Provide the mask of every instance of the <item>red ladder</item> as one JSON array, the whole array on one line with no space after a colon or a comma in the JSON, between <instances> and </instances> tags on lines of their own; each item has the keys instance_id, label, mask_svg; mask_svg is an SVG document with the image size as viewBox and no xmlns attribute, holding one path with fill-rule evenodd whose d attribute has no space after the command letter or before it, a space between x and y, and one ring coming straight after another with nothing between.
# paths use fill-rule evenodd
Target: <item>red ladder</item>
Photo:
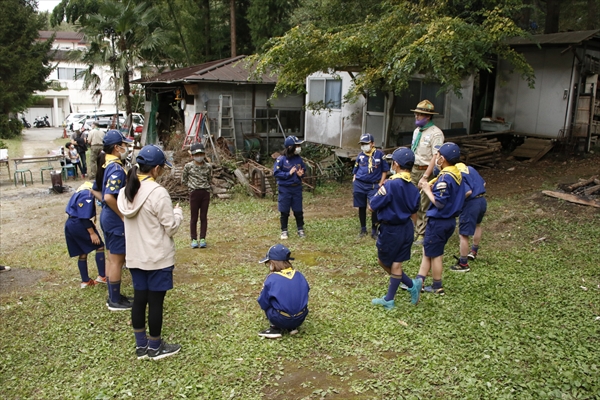
<instances>
[{"instance_id":1,"label":"red ladder","mask_svg":"<svg viewBox=\"0 0 600 400\"><path fill-rule=\"evenodd\" d=\"M205 115L202 113L196 113L193 118L182 146L182 150L184 150L188 147L195 143L202 143L201 135L201 131L203 126L205 122Z\"/></svg>"}]
</instances>

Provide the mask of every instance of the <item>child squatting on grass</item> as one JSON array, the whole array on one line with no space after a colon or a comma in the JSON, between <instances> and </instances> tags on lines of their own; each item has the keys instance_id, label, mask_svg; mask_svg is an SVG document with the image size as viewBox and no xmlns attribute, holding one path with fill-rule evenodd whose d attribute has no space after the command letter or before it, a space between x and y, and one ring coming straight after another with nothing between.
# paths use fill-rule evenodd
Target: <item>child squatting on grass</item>
<instances>
[{"instance_id":1,"label":"child squatting on grass","mask_svg":"<svg viewBox=\"0 0 600 400\"><path fill-rule=\"evenodd\" d=\"M188 187L189 192L190 212L191 212L190 225L191 248L206 248L207 216L210 201L211 191L210 183L211 184L213 168L211 164L207 162L205 155L205 148L203 144L199 143L193 143L190 148L190 154L193 160L184 166L182 177L182 183ZM199 215L200 217L200 239L198 243L197 225Z\"/></svg>"},{"instance_id":2,"label":"child squatting on grass","mask_svg":"<svg viewBox=\"0 0 600 400\"><path fill-rule=\"evenodd\" d=\"M390 276L389 280L388 293L381 298L372 299L372 304L382 306L388 311L395 307L394 299L400 283L404 283L411 295L411 301L414 305L418 304L423 281L419 279L412 280L402 271L402 262L409 260L414 237L414 225L419 207L420 196L418 188L411 182L411 170L414 164L415 156L411 150L406 148L397 148L391 156L392 162L391 169L394 173L379 189L370 202L370 209L377 213L377 219L380 223L376 244L379 264Z\"/></svg>"},{"instance_id":3,"label":"child squatting on grass","mask_svg":"<svg viewBox=\"0 0 600 400\"><path fill-rule=\"evenodd\" d=\"M257 300L261 308L265 313L270 323L270 327L260 332L259 336L273 339L282 337L282 333L287 330L292 336L298 332L298 328L304 321L309 311L307 306L308 302L308 295L310 288L303 274L293 268L290 262L290 250L282 244L276 244L269 249L265 257L258 263L265 263L269 268L269 273L265 281L261 292Z\"/></svg>"},{"instance_id":4,"label":"child squatting on grass","mask_svg":"<svg viewBox=\"0 0 600 400\"><path fill-rule=\"evenodd\" d=\"M102 283L106 284L104 244L93 221L96 217L96 205L91 182L84 182L71 197L66 207L66 213L69 215L64 228L67 247L70 257L78 256L78 266L81 278L81 289L92 286L98 283ZM91 279L88 274L88 266L87 255L95 250L95 259L98 272L98 276L95 280Z\"/></svg>"},{"instance_id":5,"label":"child squatting on grass","mask_svg":"<svg viewBox=\"0 0 600 400\"><path fill-rule=\"evenodd\" d=\"M456 219L459 215L463 207L465 196L465 186L462 182L462 175L455 165L460 159L460 149L455 143L447 142L441 146L435 156L435 163L442 172L433 180L419 186L432 202L426 213L427 220L423 248L423 257L417 278L423 282L431 269L433 284L424 288L425 291L440 295L444 294L442 280L444 247L449 239L453 234L456 226Z\"/></svg>"}]
</instances>

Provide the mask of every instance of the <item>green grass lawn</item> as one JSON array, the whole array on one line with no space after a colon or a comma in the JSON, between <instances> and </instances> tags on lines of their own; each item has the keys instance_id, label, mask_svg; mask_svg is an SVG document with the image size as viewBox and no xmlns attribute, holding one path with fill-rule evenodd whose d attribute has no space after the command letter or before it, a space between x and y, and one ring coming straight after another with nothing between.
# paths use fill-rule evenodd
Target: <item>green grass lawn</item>
<instances>
[{"instance_id":1,"label":"green grass lawn","mask_svg":"<svg viewBox=\"0 0 600 400\"><path fill-rule=\"evenodd\" d=\"M136 361L129 313L107 312L104 302L107 293L103 286L80 291L76 261L68 259L61 231L62 217L58 218L56 241L35 248L6 250L7 263L50 272L51 277L23 295L16 293L0 297L0 390L3 398L65 399L70 398L97 399L129 398L150 399L299 399L415 399L550 399L600 398L600 245L600 213L577 214L580 207L527 194L509 198L490 199L479 258L471 264L471 273L457 274L446 268L444 276L445 297L424 294L418 307L410 305L408 293L399 291L395 309L389 312L371 305L371 299L387 293L387 277L377 265L375 244L371 238L357 239L358 222L351 204L350 184L330 184L305 197L307 239L302 240L291 234L286 244L296 258L293 265L304 273L311 286L308 317L299 334L276 340L262 339L256 334L268 325L256 301L267 269L257 262L272 244L279 242L277 203L238 195L233 201L211 203L207 250L189 249L189 209L184 205L184 223L176 237L177 257L174 289L166 295L163 338L184 346L178 355L159 361ZM421 248L413 247L413 256L404 269L412 278L417 274ZM452 265L458 250L458 239L454 236L446 248L445 267ZM130 276L124 273L124 293L131 294Z\"/></svg>"}]
</instances>

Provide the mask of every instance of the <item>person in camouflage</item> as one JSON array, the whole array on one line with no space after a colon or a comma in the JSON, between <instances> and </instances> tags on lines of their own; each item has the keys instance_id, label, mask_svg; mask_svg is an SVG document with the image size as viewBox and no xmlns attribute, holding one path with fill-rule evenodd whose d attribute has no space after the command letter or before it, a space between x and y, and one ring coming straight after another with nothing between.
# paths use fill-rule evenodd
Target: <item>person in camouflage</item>
<instances>
[{"instance_id":1,"label":"person in camouflage","mask_svg":"<svg viewBox=\"0 0 600 400\"><path fill-rule=\"evenodd\" d=\"M190 194L189 196L191 216L190 223L191 248L206 248L207 216L210 201L212 173L212 165L207 162L205 155L205 148L203 144L199 143L191 144L190 153L193 160L184 166L182 177L182 183L188 187ZM200 216L200 239L198 242L197 228L198 216Z\"/></svg>"}]
</instances>

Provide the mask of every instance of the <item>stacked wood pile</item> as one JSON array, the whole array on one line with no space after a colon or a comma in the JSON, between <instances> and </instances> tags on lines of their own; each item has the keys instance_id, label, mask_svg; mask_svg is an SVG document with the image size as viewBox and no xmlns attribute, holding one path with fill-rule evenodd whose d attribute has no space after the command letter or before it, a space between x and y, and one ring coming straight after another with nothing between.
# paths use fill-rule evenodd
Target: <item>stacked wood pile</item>
<instances>
[{"instance_id":1,"label":"stacked wood pile","mask_svg":"<svg viewBox=\"0 0 600 400\"><path fill-rule=\"evenodd\" d=\"M467 164L487 168L493 165L501 160L501 152L502 146L497 138L476 137L472 138L464 137L454 139L456 144L458 144L461 150L461 160Z\"/></svg>"},{"instance_id":2,"label":"stacked wood pile","mask_svg":"<svg viewBox=\"0 0 600 400\"><path fill-rule=\"evenodd\" d=\"M597 176L593 176L587 179L580 179L580 181L576 183L568 185L561 185L562 192L560 191L542 191L543 194L578 204L600 208L600 201L596 200L600 198L600 180Z\"/></svg>"}]
</instances>

